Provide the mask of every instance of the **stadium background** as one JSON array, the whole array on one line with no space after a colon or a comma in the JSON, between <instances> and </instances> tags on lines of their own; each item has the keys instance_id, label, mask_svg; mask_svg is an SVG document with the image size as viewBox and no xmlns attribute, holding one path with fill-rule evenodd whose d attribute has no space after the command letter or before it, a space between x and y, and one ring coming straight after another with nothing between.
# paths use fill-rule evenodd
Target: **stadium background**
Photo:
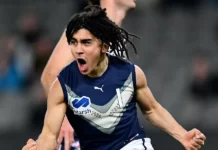
<instances>
[{"instance_id":1,"label":"stadium background","mask_svg":"<svg viewBox=\"0 0 218 150\"><path fill-rule=\"evenodd\" d=\"M218 146L218 89L218 79L217 75L218 53L217 47L218 39L218 0L137 0L137 8L129 13L122 26L129 31L140 36L141 40L134 40L138 51L138 56L132 55L131 60L141 67L145 73L148 81L148 84L157 100L187 129L195 127L201 130L206 134L207 138L206 144L203 150L216 150ZM83 0L49 0L45 1L41 0L0 0L0 145L0 149L11 150L21 149L22 146L29 137L36 138L41 127L45 109L46 98L44 97L42 88L40 84L40 76L45 65L67 22L72 14L81 10L87 3ZM151 138L153 145L156 150L183 150L182 146L162 131L153 127L144 119L139 110L139 118L141 123ZM209 76L214 76L211 78L203 78Z\"/></svg>"}]
</instances>

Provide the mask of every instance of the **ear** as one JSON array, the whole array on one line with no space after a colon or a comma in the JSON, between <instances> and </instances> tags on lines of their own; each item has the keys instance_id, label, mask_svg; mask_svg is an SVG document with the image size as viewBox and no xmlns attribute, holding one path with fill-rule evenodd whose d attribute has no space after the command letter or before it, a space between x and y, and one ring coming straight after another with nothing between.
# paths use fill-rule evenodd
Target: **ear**
<instances>
[{"instance_id":1,"label":"ear","mask_svg":"<svg viewBox=\"0 0 218 150\"><path fill-rule=\"evenodd\" d=\"M102 52L104 53L108 52L109 48L109 46L107 44L103 43L102 48Z\"/></svg>"}]
</instances>

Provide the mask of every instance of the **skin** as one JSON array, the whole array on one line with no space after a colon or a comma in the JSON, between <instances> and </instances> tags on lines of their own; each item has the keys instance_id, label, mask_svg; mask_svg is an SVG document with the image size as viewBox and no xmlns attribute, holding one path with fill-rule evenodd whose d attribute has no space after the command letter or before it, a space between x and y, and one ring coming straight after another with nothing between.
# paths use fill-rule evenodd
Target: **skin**
<instances>
[{"instance_id":1,"label":"skin","mask_svg":"<svg viewBox=\"0 0 218 150\"><path fill-rule=\"evenodd\" d=\"M199 150L204 143L206 139L205 135L196 129L192 129L191 131L187 131L180 125L176 122L174 118L170 115L168 111L161 106L155 99L147 85L147 81L143 71L137 66L135 66L136 78L136 95L137 101L143 113L146 118L150 123L166 132L178 141L184 146L186 150ZM57 146L57 140L63 119L64 120L67 105L64 101L64 97L61 86L59 80L56 79L52 85L48 97L48 104L43 129L37 141L30 139L27 143L22 150L54 150ZM87 29L81 29L75 33L72 38L78 41L71 44L71 51L73 55L76 59L82 57L87 58L88 71L80 73L89 76L97 77L102 75L105 71L108 66L106 54L108 47L107 45L102 47L101 41L95 38ZM83 41L88 39L92 41L88 44Z\"/></svg>"},{"instance_id":2,"label":"skin","mask_svg":"<svg viewBox=\"0 0 218 150\"><path fill-rule=\"evenodd\" d=\"M86 75L92 77L98 77L102 75L105 71L107 68L108 63L108 59L105 54L108 50L109 46L105 44L102 44L102 42L93 36L89 31L85 29L82 29L75 33L70 43L71 47L71 52L73 56L76 60L81 59L85 60L86 62L85 66L88 68L85 72L81 69L82 67L78 62L78 64L80 72L84 75ZM100 47L100 52L99 50Z\"/></svg>"},{"instance_id":3,"label":"skin","mask_svg":"<svg viewBox=\"0 0 218 150\"><path fill-rule=\"evenodd\" d=\"M52 54L43 72L41 79L42 84L44 88L46 94L47 96L51 85L57 76L64 67L74 60L74 59L70 53L70 47L67 42L66 36L64 31ZM120 26L127 13L128 10L136 7L134 0L101 0L101 7L107 9L107 13L108 17L118 25Z\"/></svg>"},{"instance_id":4,"label":"skin","mask_svg":"<svg viewBox=\"0 0 218 150\"><path fill-rule=\"evenodd\" d=\"M53 52L48 61L43 71L41 78L41 82L47 97L48 94L51 86L53 82L62 69L75 59L74 58L71 54L70 50L70 46L68 45L67 40L65 35L64 31L61 37L53 51ZM132 9L136 7L136 5L135 0L101 0L100 2L102 8L106 8L108 17L118 25L120 26L127 13L129 9ZM58 140L59 146L64 138L65 148L65 150L70 150L70 146L71 144L74 140L74 131L69 122L67 118L68 117L65 117L63 122Z\"/></svg>"}]
</instances>

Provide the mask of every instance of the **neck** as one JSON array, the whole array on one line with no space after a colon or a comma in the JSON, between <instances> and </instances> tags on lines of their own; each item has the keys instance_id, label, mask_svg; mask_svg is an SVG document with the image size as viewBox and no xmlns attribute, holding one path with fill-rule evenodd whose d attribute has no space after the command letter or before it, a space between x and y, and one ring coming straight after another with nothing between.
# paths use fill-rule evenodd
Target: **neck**
<instances>
[{"instance_id":1,"label":"neck","mask_svg":"<svg viewBox=\"0 0 218 150\"><path fill-rule=\"evenodd\" d=\"M107 15L109 18L111 20L117 24L119 26L121 26L122 23L124 18L125 18L126 15L128 10L126 8L122 8L117 5L111 0L102 0L101 2L101 6L102 8L106 8L107 9L106 12L107 10Z\"/></svg>"},{"instance_id":2,"label":"neck","mask_svg":"<svg viewBox=\"0 0 218 150\"><path fill-rule=\"evenodd\" d=\"M107 55L103 54L103 57L102 55L98 64L94 70L89 74L87 75L90 77L98 77L102 76L107 69L108 67L108 60L109 62Z\"/></svg>"}]
</instances>

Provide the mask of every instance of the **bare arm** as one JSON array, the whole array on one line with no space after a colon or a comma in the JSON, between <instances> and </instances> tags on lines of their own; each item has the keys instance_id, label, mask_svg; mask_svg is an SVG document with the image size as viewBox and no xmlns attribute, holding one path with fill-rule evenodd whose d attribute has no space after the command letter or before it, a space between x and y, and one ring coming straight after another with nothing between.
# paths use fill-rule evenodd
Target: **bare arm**
<instances>
[{"instance_id":1,"label":"bare arm","mask_svg":"<svg viewBox=\"0 0 218 150\"><path fill-rule=\"evenodd\" d=\"M41 77L41 82L45 91L46 96L47 95L50 87L53 82L56 78L57 76L64 67L68 65L68 64L74 60L73 56L72 55L70 50L70 46L68 45L67 40L65 35L65 31L64 31L52 54L49 59L48 63L47 63L46 67L45 67Z\"/></svg>"},{"instance_id":2,"label":"bare arm","mask_svg":"<svg viewBox=\"0 0 218 150\"><path fill-rule=\"evenodd\" d=\"M146 77L145 76L143 72L140 68L136 66L136 74L137 98L138 103L142 111L142 112L148 121L155 126L163 130L169 134L177 140L182 143L183 139L187 132L183 127L176 122L174 118L170 115L168 111L161 106L155 99L147 85Z\"/></svg>"},{"instance_id":3,"label":"bare arm","mask_svg":"<svg viewBox=\"0 0 218 150\"><path fill-rule=\"evenodd\" d=\"M40 135L36 145L37 149L42 150L55 150L57 146L57 141L60 129L66 112L66 104L64 103L64 99L63 92L61 88L61 86L58 80L55 80L51 87L51 88L48 95L47 107L47 111L45 117L43 129L41 134Z\"/></svg>"},{"instance_id":4,"label":"bare arm","mask_svg":"<svg viewBox=\"0 0 218 150\"><path fill-rule=\"evenodd\" d=\"M47 63L46 67L45 67L41 77L41 82L43 86L46 96L48 95L48 92L53 82L64 67L74 60L73 56L71 53L70 47L67 42L67 39L65 35L65 31L64 31L61 37ZM66 115L62 125L61 130L59 137L58 143L59 145L61 144L63 139L65 140L65 149L70 149L70 146L71 144L74 140L74 131L69 122Z\"/></svg>"}]
</instances>

